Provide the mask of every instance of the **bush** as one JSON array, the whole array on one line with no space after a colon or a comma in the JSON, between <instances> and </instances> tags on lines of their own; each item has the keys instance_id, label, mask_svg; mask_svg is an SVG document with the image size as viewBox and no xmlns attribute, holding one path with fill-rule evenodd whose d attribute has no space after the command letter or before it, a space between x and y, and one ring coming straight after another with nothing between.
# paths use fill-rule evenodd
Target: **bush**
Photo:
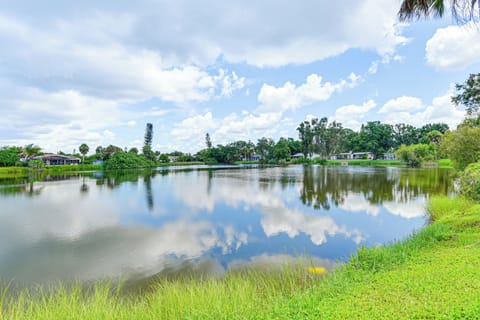
<instances>
[{"instance_id":1,"label":"bush","mask_svg":"<svg viewBox=\"0 0 480 320\"><path fill-rule=\"evenodd\" d=\"M312 163L314 164L325 165L327 164L327 160L326 159L316 158L314 159L313 159Z\"/></svg>"},{"instance_id":2,"label":"bush","mask_svg":"<svg viewBox=\"0 0 480 320\"><path fill-rule=\"evenodd\" d=\"M28 167L35 168L43 168L44 166L44 164L42 160L30 160L28 163Z\"/></svg>"},{"instance_id":3,"label":"bush","mask_svg":"<svg viewBox=\"0 0 480 320\"><path fill-rule=\"evenodd\" d=\"M117 152L110 157L105 163L104 166L106 170L128 169L135 168L143 168L154 167L156 166L155 162L149 160L143 155L138 155L133 153L123 152Z\"/></svg>"},{"instance_id":4,"label":"bush","mask_svg":"<svg viewBox=\"0 0 480 320\"><path fill-rule=\"evenodd\" d=\"M292 163L295 164L310 164L311 162L312 161L308 158L302 157L300 158L296 158L292 159Z\"/></svg>"},{"instance_id":5,"label":"bush","mask_svg":"<svg viewBox=\"0 0 480 320\"><path fill-rule=\"evenodd\" d=\"M480 201L480 162L469 164L466 168L460 175L459 180L459 190L461 194L475 201Z\"/></svg>"},{"instance_id":6,"label":"bush","mask_svg":"<svg viewBox=\"0 0 480 320\"><path fill-rule=\"evenodd\" d=\"M409 166L414 167L420 166L421 163L434 160L436 151L436 147L433 143L431 144L414 144L407 146L402 144L399 149L395 153L397 158L408 163Z\"/></svg>"}]
</instances>

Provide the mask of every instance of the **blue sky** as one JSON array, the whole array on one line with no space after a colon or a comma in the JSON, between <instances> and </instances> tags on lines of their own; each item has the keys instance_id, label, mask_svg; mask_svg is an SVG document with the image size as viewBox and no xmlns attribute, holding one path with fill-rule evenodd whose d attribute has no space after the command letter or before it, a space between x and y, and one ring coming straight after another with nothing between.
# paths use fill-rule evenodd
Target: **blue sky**
<instances>
[{"instance_id":1,"label":"blue sky","mask_svg":"<svg viewBox=\"0 0 480 320\"><path fill-rule=\"evenodd\" d=\"M205 134L209 132L215 145L242 139L255 141L264 136L276 139L282 136L297 137L296 128L299 122L312 117L327 117L355 130L365 121L380 120L391 124L402 122L418 126L431 122L446 122L453 128L461 121L465 110L450 103L455 83L463 82L469 74L480 72L480 32L477 26L455 24L448 18L399 24L396 14L400 4L399 0L291 1L161 1L53 1L45 2L18 0L0 2L0 145L23 145L34 142L48 152L71 151L86 142L94 151L96 146L112 144L127 148L142 146L145 124L150 121L154 126L153 148L162 152L179 151L194 152L204 148Z\"/></svg>"}]
</instances>

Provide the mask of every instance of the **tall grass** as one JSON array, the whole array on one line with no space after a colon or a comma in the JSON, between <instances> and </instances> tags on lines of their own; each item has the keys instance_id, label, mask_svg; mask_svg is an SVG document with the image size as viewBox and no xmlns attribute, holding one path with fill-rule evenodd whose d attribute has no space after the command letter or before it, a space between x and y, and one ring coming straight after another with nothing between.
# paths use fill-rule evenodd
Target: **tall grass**
<instances>
[{"instance_id":1,"label":"tall grass","mask_svg":"<svg viewBox=\"0 0 480 320\"><path fill-rule=\"evenodd\" d=\"M315 287L321 280L321 276L307 274L305 267L289 266L276 273L253 270L229 273L223 278L160 280L152 284L149 289L140 294L136 293L123 292L115 285L105 282L99 283L90 288L85 288L78 284L70 287L60 284L56 285L53 289L41 288L34 290L23 290L18 294L10 296L8 294L2 299L3 311L0 315L0 319L193 319L247 319L268 318L279 301L283 301L297 291Z\"/></svg>"}]
</instances>

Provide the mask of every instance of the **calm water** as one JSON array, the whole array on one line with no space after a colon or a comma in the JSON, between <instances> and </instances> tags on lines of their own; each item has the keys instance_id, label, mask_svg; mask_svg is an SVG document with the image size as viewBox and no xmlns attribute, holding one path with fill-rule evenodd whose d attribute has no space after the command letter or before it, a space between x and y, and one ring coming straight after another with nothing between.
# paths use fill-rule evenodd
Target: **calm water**
<instances>
[{"instance_id":1,"label":"calm water","mask_svg":"<svg viewBox=\"0 0 480 320\"><path fill-rule=\"evenodd\" d=\"M50 177L41 182L27 183L4 181L0 188L0 279L13 279L22 283L41 283L59 279L91 280L105 277L142 278L154 275L178 275L186 272L201 274L220 274L229 269L247 267L269 267L281 264L292 257L308 255L317 263L330 267L336 261L345 261L358 245L382 244L403 238L426 224L425 206L428 195L449 193L447 171L440 169L424 169L353 167L290 166L279 168L224 168L213 170L168 168L153 172L140 172L104 175L100 172L79 176Z\"/></svg>"}]
</instances>

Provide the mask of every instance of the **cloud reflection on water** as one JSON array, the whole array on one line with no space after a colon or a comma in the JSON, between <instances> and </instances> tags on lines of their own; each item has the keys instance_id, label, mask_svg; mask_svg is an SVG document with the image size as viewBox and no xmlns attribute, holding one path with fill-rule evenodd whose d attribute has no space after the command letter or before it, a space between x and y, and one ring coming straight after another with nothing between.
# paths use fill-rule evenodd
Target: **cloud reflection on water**
<instances>
[{"instance_id":1,"label":"cloud reflection on water","mask_svg":"<svg viewBox=\"0 0 480 320\"><path fill-rule=\"evenodd\" d=\"M390 194L384 194L386 189L383 185L376 194L372 189L375 185L367 179L379 171L329 169L313 170L300 167L283 168L215 171L211 172L194 171L152 176L145 187L139 175L101 179L72 179L63 181L35 183L42 191L35 197L29 196L27 190L12 194L0 194L2 207L0 214L0 277L15 278L27 281L45 281L58 278L92 279L133 274L146 276L187 266L182 261L188 261L195 266L208 260L217 261L205 264L218 274L218 257L225 256L221 268L228 268L240 261L254 264L259 259L271 256L282 257L277 248L268 253L268 243L284 234L293 241L291 245L304 245L304 237L315 247L329 245L329 239L357 244L373 236L371 232L346 220L349 212L363 213L372 217L392 217L412 219L423 217L425 198L421 186L412 184L413 178L406 175L405 185L395 179L395 171L388 170L386 175L390 185ZM360 181L367 181L366 189L351 188ZM82 185L88 186L88 192L79 194ZM316 207L312 206L320 198L323 205ZM242 252L242 259L235 257L238 252ZM149 194L145 197L146 186ZM433 188L428 183L425 188Z\"/></svg>"}]
</instances>

